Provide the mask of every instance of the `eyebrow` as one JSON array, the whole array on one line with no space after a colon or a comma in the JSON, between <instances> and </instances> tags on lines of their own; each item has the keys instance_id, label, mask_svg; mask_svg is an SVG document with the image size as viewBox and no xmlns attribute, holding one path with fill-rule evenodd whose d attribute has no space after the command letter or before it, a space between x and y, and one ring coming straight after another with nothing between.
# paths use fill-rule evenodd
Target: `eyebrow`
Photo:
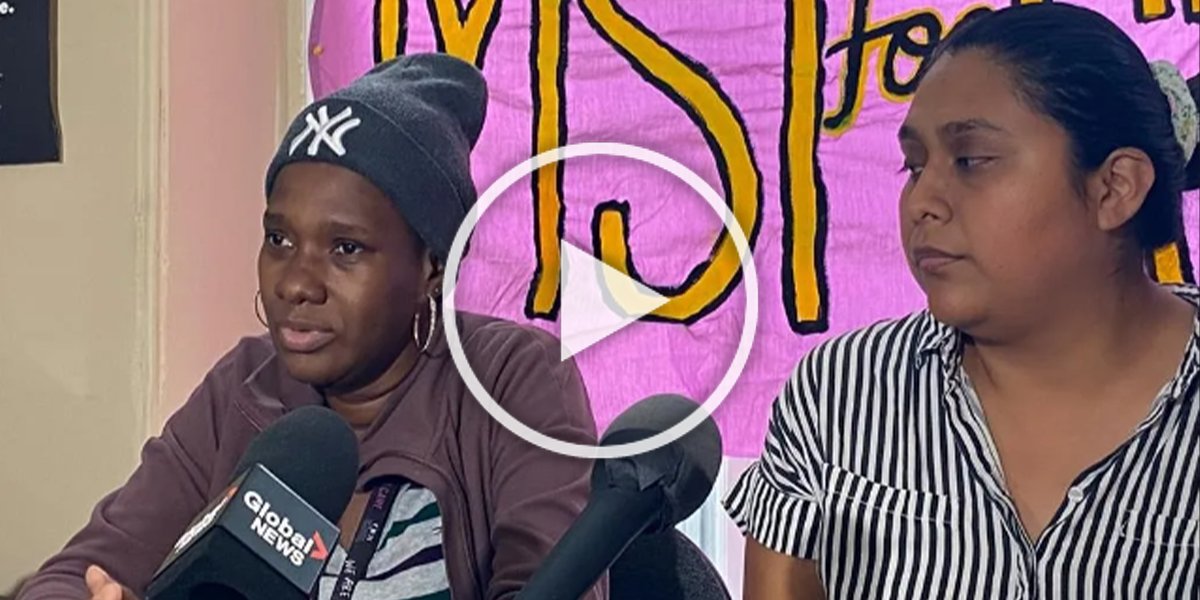
<instances>
[{"instance_id":1,"label":"eyebrow","mask_svg":"<svg viewBox=\"0 0 1200 600\"><path fill-rule=\"evenodd\" d=\"M335 235L356 236L367 236L372 232L366 227L335 219L331 219L323 223L323 228Z\"/></svg>"},{"instance_id":2,"label":"eyebrow","mask_svg":"<svg viewBox=\"0 0 1200 600\"><path fill-rule=\"evenodd\" d=\"M365 236L370 234L371 230L366 227L333 217L321 223L321 228L330 234L334 235L357 236ZM281 214L268 211L264 213L262 220L264 227L281 226L285 225L287 221L285 217Z\"/></svg>"},{"instance_id":3,"label":"eyebrow","mask_svg":"<svg viewBox=\"0 0 1200 600\"><path fill-rule=\"evenodd\" d=\"M1001 133L1008 133L1005 129L984 119L977 118L946 122L937 128L940 137L947 138L954 137L978 131L985 131ZM922 138L915 128L905 124L899 128L897 136L899 140L904 141L908 140L918 141Z\"/></svg>"},{"instance_id":4,"label":"eyebrow","mask_svg":"<svg viewBox=\"0 0 1200 600\"><path fill-rule=\"evenodd\" d=\"M945 137L951 137L981 130L1002 133L1007 133L1004 129L984 119L975 118L965 120L953 121L946 123L939 127L939 134Z\"/></svg>"}]
</instances>

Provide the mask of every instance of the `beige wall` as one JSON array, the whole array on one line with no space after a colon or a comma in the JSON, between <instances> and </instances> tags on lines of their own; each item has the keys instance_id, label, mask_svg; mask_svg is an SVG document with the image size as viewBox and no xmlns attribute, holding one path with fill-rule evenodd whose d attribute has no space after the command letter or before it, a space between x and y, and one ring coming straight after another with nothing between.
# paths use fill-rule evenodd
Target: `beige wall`
<instances>
[{"instance_id":1,"label":"beige wall","mask_svg":"<svg viewBox=\"0 0 1200 600\"><path fill-rule=\"evenodd\" d=\"M0 463L0 527L10 542L0 545L0 589L33 566L85 520L90 504L124 478L133 466L146 418L144 389L140 389L138 312L146 280L141 272L145 238L138 225L146 201L138 141L142 59L139 53L140 0L65 1L59 5L59 101L64 147L62 164L0 168L0 333L0 437L6 448Z\"/></svg>"},{"instance_id":2,"label":"beige wall","mask_svg":"<svg viewBox=\"0 0 1200 600\"><path fill-rule=\"evenodd\" d=\"M0 168L0 417L0 527L9 542L0 546L0 593L50 555L85 521L96 499L122 482L136 465L140 445L181 402L211 364L241 335L258 331L251 306L262 174L282 123L303 104L301 0L63 0L59 2L59 98L64 144L63 164Z\"/></svg>"}]
</instances>

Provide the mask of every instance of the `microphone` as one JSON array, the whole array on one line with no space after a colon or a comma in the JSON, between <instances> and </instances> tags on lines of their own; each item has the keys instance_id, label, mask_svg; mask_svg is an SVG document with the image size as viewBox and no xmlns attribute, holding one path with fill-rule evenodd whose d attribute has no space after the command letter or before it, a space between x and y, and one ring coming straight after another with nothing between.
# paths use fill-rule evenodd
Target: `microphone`
<instances>
[{"instance_id":1,"label":"microphone","mask_svg":"<svg viewBox=\"0 0 1200 600\"><path fill-rule=\"evenodd\" d=\"M351 429L335 412L323 407L311 406L294 410L271 425L253 440L235 470L230 486L191 523L162 564L146 591L145 600L307 600L320 576L339 535L337 523L354 493L359 461L357 438Z\"/></svg>"},{"instance_id":2,"label":"microphone","mask_svg":"<svg viewBox=\"0 0 1200 600\"><path fill-rule=\"evenodd\" d=\"M697 427L674 442L647 453L623 458L597 461L593 468L591 495L587 507L550 552L516 600L578 600L600 577L638 536L668 530L694 513L704 502L713 488L722 458L722 443L718 428L710 415ZM671 428L701 406L682 396L668 394L649 397L629 408L616 418L601 439L601 445L625 444L642 440Z\"/></svg>"}]
</instances>

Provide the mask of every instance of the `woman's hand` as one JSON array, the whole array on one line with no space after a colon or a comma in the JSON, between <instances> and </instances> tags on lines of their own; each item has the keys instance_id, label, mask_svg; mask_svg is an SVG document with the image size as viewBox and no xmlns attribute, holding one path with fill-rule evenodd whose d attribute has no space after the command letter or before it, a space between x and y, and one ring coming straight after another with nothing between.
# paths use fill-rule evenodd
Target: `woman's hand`
<instances>
[{"instance_id":1,"label":"woman's hand","mask_svg":"<svg viewBox=\"0 0 1200 600\"><path fill-rule=\"evenodd\" d=\"M87 569L85 580L90 593L90 600L140 600L129 589L119 584L105 571L101 567L93 565Z\"/></svg>"}]
</instances>

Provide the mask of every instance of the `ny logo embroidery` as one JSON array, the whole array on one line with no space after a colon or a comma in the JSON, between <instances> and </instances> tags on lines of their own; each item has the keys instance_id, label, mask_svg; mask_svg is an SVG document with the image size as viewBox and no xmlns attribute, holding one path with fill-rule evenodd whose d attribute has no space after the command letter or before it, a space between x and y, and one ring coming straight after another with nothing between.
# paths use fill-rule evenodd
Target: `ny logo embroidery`
<instances>
[{"instance_id":1,"label":"ny logo embroidery","mask_svg":"<svg viewBox=\"0 0 1200 600\"><path fill-rule=\"evenodd\" d=\"M339 156L344 156L347 151L341 139L350 131L361 125L361 119L352 116L352 107L347 107L335 116L330 119L327 106L320 106L316 112L316 117L311 112L306 117L307 127L291 141L289 152L290 157L311 134L312 138L306 151L309 156L316 156L322 143Z\"/></svg>"}]
</instances>

